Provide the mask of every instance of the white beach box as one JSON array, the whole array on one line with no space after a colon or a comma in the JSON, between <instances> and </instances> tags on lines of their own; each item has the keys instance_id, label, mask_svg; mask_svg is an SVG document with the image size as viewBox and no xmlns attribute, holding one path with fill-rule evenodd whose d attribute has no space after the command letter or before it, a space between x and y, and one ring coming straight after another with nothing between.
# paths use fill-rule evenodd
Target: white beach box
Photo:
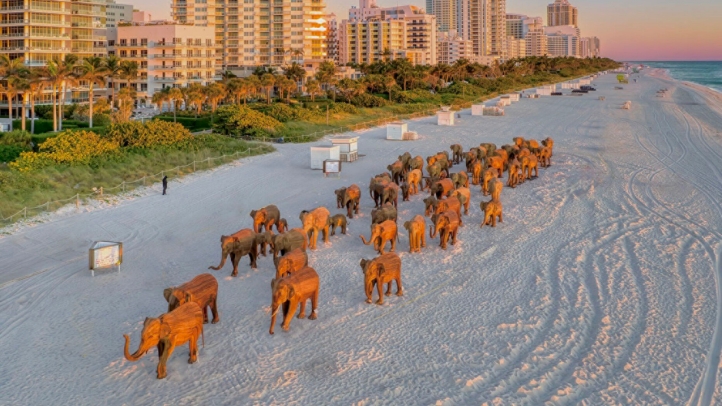
<instances>
[{"instance_id":1,"label":"white beach box","mask_svg":"<svg viewBox=\"0 0 722 406\"><path fill-rule=\"evenodd\" d=\"M326 160L340 160L340 146L327 146L325 147L310 147L310 157L311 169L316 169L323 170L323 162Z\"/></svg>"},{"instance_id":2,"label":"white beach box","mask_svg":"<svg viewBox=\"0 0 722 406\"><path fill-rule=\"evenodd\" d=\"M483 115L486 116L504 116L505 114L504 109L499 107L485 107L483 110Z\"/></svg>"},{"instance_id":3,"label":"white beach box","mask_svg":"<svg viewBox=\"0 0 722 406\"><path fill-rule=\"evenodd\" d=\"M334 146L338 146L340 149L340 160L343 162L352 162L358 159L358 136L340 136L329 139Z\"/></svg>"},{"instance_id":4,"label":"white beach box","mask_svg":"<svg viewBox=\"0 0 722 406\"><path fill-rule=\"evenodd\" d=\"M536 89L536 94L542 96L550 96L551 94L551 90L547 88L540 88Z\"/></svg>"},{"instance_id":5,"label":"white beach box","mask_svg":"<svg viewBox=\"0 0 722 406\"><path fill-rule=\"evenodd\" d=\"M392 122L387 124L387 128L386 137L387 140L403 140L403 134L408 132L407 123L401 122Z\"/></svg>"},{"instance_id":6,"label":"white beach box","mask_svg":"<svg viewBox=\"0 0 722 406\"><path fill-rule=\"evenodd\" d=\"M502 105L501 107L510 106L511 104L511 100L509 96L502 96L500 99L500 101Z\"/></svg>"},{"instance_id":7,"label":"white beach box","mask_svg":"<svg viewBox=\"0 0 722 406\"><path fill-rule=\"evenodd\" d=\"M483 115L483 111L485 107L485 105L483 104L473 104L471 107L471 115L474 116L481 116Z\"/></svg>"},{"instance_id":8,"label":"white beach box","mask_svg":"<svg viewBox=\"0 0 722 406\"><path fill-rule=\"evenodd\" d=\"M514 102L519 102L520 100L520 94L518 93L513 93L509 95L508 95L511 101Z\"/></svg>"},{"instance_id":9,"label":"white beach box","mask_svg":"<svg viewBox=\"0 0 722 406\"><path fill-rule=\"evenodd\" d=\"M448 110L445 108L441 108L443 109L437 112L437 125L444 126L454 126L454 111Z\"/></svg>"}]
</instances>

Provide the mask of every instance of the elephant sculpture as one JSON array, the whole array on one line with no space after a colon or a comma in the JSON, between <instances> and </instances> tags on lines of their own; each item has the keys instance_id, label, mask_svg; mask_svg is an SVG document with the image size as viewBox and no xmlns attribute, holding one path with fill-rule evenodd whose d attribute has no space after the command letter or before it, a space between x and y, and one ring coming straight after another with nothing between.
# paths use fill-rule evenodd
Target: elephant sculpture
<instances>
[{"instance_id":1,"label":"elephant sculpture","mask_svg":"<svg viewBox=\"0 0 722 406\"><path fill-rule=\"evenodd\" d=\"M455 245L457 237L458 229L460 222L460 218L456 212L450 210L441 213L435 214L432 217L433 226L430 226L430 238L435 238L438 232L440 236L440 247L445 250L447 247L447 242L450 240L451 245Z\"/></svg>"},{"instance_id":2,"label":"elephant sculpture","mask_svg":"<svg viewBox=\"0 0 722 406\"><path fill-rule=\"evenodd\" d=\"M403 174L407 174L410 169L410 161L412 160L412 156L409 152L405 152L405 153L399 156L398 157L398 161L402 162Z\"/></svg>"},{"instance_id":3,"label":"elephant sculpture","mask_svg":"<svg viewBox=\"0 0 722 406\"><path fill-rule=\"evenodd\" d=\"M359 186L355 184L353 184L346 188L343 188L342 205L341 207L347 207L347 217L353 219L354 213L359 215L359 211L361 192Z\"/></svg>"},{"instance_id":4,"label":"elephant sculpture","mask_svg":"<svg viewBox=\"0 0 722 406\"><path fill-rule=\"evenodd\" d=\"M452 174L451 175L451 181L452 179L454 189L457 189L461 187L465 187L468 188L469 186L469 179L468 174L464 171L460 171L460 172Z\"/></svg>"},{"instance_id":5,"label":"elephant sculpture","mask_svg":"<svg viewBox=\"0 0 722 406\"><path fill-rule=\"evenodd\" d=\"M267 244L270 248L272 241L274 235L272 231L266 231L264 232L260 232L255 235L255 243L257 246L257 252L261 255L266 256L266 248Z\"/></svg>"},{"instance_id":6,"label":"elephant sculpture","mask_svg":"<svg viewBox=\"0 0 722 406\"><path fill-rule=\"evenodd\" d=\"M468 210L470 206L471 196L471 192L469 188L464 187L460 187L453 192L452 193L451 197L456 197L460 201L464 208L464 214L468 216Z\"/></svg>"},{"instance_id":7,"label":"elephant sculpture","mask_svg":"<svg viewBox=\"0 0 722 406\"><path fill-rule=\"evenodd\" d=\"M374 248L382 255L384 254L384 248L387 242L391 243L390 253L391 252L395 251L396 243L398 239L398 235L396 223L390 220L387 220L379 224L371 224L371 235L368 241L361 234L360 237L365 245L369 245L374 244Z\"/></svg>"},{"instance_id":8,"label":"elephant sculpture","mask_svg":"<svg viewBox=\"0 0 722 406\"><path fill-rule=\"evenodd\" d=\"M487 157L487 168L493 168L497 170L497 175L498 177L502 177L502 173L504 169L504 162L502 157L497 156Z\"/></svg>"},{"instance_id":9,"label":"elephant sculpture","mask_svg":"<svg viewBox=\"0 0 722 406\"><path fill-rule=\"evenodd\" d=\"M495 156L501 157L502 159L502 169L505 169L508 162L509 156L507 151L503 149L497 149L495 152Z\"/></svg>"},{"instance_id":10,"label":"elephant sculpture","mask_svg":"<svg viewBox=\"0 0 722 406\"><path fill-rule=\"evenodd\" d=\"M382 205L388 203L392 204L394 207L398 207L398 202L399 186L395 183L392 182L387 184L383 189L381 196L381 200L380 204Z\"/></svg>"},{"instance_id":11,"label":"elephant sculpture","mask_svg":"<svg viewBox=\"0 0 722 406\"><path fill-rule=\"evenodd\" d=\"M375 177L371 179L369 186L370 197L374 200L375 207L379 207L381 204L383 192L386 186L391 183L390 178L380 177Z\"/></svg>"},{"instance_id":12,"label":"elephant sculpture","mask_svg":"<svg viewBox=\"0 0 722 406\"><path fill-rule=\"evenodd\" d=\"M424 199L423 200L423 201L425 205L425 216L429 216L434 212L435 212L438 205L438 201L439 201L436 197L432 196L431 196Z\"/></svg>"},{"instance_id":13,"label":"elephant sculpture","mask_svg":"<svg viewBox=\"0 0 722 406\"><path fill-rule=\"evenodd\" d=\"M525 139L522 137L514 137L513 140L515 144L518 148L522 148L525 144Z\"/></svg>"},{"instance_id":14,"label":"elephant sculpture","mask_svg":"<svg viewBox=\"0 0 722 406\"><path fill-rule=\"evenodd\" d=\"M529 149L525 147L520 149L516 156L517 159L521 160L523 157L531 155L531 153Z\"/></svg>"},{"instance_id":15,"label":"elephant sculpture","mask_svg":"<svg viewBox=\"0 0 722 406\"><path fill-rule=\"evenodd\" d=\"M397 209L390 204L385 204L379 208L372 210L371 214L372 220L372 224L379 224L385 221L390 220L395 223L397 220Z\"/></svg>"},{"instance_id":16,"label":"elephant sculpture","mask_svg":"<svg viewBox=\"0 0 722 406\"><path fill-rule=\"evenodd\" d=\"M442 213L448 211L452 211L456 213L459 219L459 226L463 226L463 220L461 215L461 211L462 203L458 198L454 196L443 200L439 200L436 207L434 211L437 214Z\"/></svg>"},{"instance_id":17,"label":"elephant sculpture","mask_svg":"<svg viewBox=\"0 0 722 406\"><path fill-rule=\"evenodd\" d=\"M483 148L485 150L487 158L488 157L494 154L492 152L497 150L496 144L490 143L481 143L479 148Z\"/></svg>"},{"instance_id":18,"label":"elephant sculpture","mask_svg":"<svg viewBox=\"0 0 722 406\"><path fill-rule=\"evenodd\" d=\"M477 152L478 148L472 148L471 150L467 152L465 156L465 160L467 171L468 172L473 172L472 169L472 165L478 160L477 156Z\"/></svg>"},{"instance_id":19,"label":"elephant sculpture","mask_svg":"<svg viewBox=\"0 0 722 406\"><path fill-rule=\"evenodd\" d=\"M481 190L484 196L489 195L489 182L494 179L498 178L496 171L496 169L492 168L488 168L482 171L481 178Z\"/></svg>"},{"instance_id":20,"label":"elephant sculpture","mask_svg":"<svg viewBox=\"0 0 722 406\"><path fill-rule=\"evenodd\" d=\"M261 232L264 227L266 231L271 231L272 226L275 224L278 232L283 232L279 230L278 223L280 219L280 212L277 206L273 205L269 205L261 209L251 211L250 215L253 219L253 230L257 233Z\"/></svg>"},{"instance_id":21,"label":"elephant sculpture","mask_svg":"<svg viewBox=\"0 0 722 406\"><path fill-rule=\"evenodd\" d=\"M274 263L279 254L282 256L296 249L306 250L307 246L307 236L303 229L299 228L295 228L289 230L284 233L275 235L272 238L271 246L273 250Z\"/></svg>"},{"instance_id":22,"label":"elephant sculpture","mask_svg":"<svg viewBox=\"0 0 722 406\"><path fill-rule=\"evenodd\" d=\"M276 280L302 269L308 266L308 256L305 251L299 248L296 248L274 261L276 268Z\"/></svg>"},{"instance_id":23,"label":"elephant sculpture","mask_svg":"<svg viewBox=\"0 0 722 406\"><path fill-rule=\"evenodd\" d=\"M499 200L500 198L503 187L503 182L497 178L491 181L489 187L490 193L492 197L492 200Z\"/></svg>"},{"instance_id":24,"label":"elephant sculpture","mask_svg":"<svg viewBox=\"0 0 722 406\"><path fill-rule=\"evenodd\" d=\"M488 157L489 150L481 145L480 145L477 150L477 159L482 162Z\"/></svg>"},{"instance_id":25,"label":"elephant sculpture","mask_svg":"<svg viewBox=\"0 0 722 406\"><path fill-rule=\"evenodd\" d=\"M531 149L529 150L535 149L539 149L540 147L539 141L531 139L527 141L527 148Z\"/></svg>"},{"instance_id":26,"label":"elephant sculpture","mask_svg":"<svg viewBox=\"0 0 722 406\"><path fill-rule=\"evenodd\" d=\"M461 162L463 154L463 149L462 145L458 144L454 144L450 146L450 148L452 152L452 160L454 164L458 164Z\"/></svg>"},{"instance_id":27,"label":"elephant sculpture","mask_svg":"<svg viewBox=\"0 0 722 406\"><path fill-rule=\"evenodd\" d=\"M538 177L538 160L536 156L532 154L528 155L530 156L525 156L520 160L522 172L522 177L524 180ZM534 176L531 174L534 173Z\"/></svg>"},{"instance_id":28,"label":"elephant sculpture","mask_svg":"<svg viewBox=\"0 0 722 406\"><path fill-rule=\"evenodd\" d=\"M311 311L310 320L315 320L317 317L316 312L318 305L319 283L319 277L316 271L310 267L305 267L289 275L279 279L273 279L271 282L272 293L271 316L271 323L269 333L273 336L276 318L279 308L282 307L283 313L283 318L282 327L284 331L288 331L293 314L300 304L300 310L297 317L300 319L306 318L305 308L307 300L311 299Z\"/></svg>"},{"instance_id":29,"label":"elephant sculpture","mask_svg":"<svg viewBox=\"0 0 722 406\"><path fill-rule=\"evenodd\" d=\"M551 148L547 147L543 147L540 149L539 156L539 163L541 167L546 168L551 165Z\"/></svg>"},{"instance_id":30,"label":"elephant sculpture","mask_svg":"<svg viewBox=\"0 0 722 406\"><path fill-rule=\"evenodd\" d=\"M545 138L547 139L542 140L542 144L544 147L548 147L550 150L549 157L551 158L553 155L553 150L554 142L552 138L550 137Z\"/></svg>"},{"instance_id":31,"label":"elephant sculpture","mask_svg":"<svg viewBox=\"0 0 722 406\"><path fill-rule=\"evenodd\" d=\"M441 179L433 183L430 189L431 195L435 195L438 200L442 197L448 197L454 189L454 184L452 180L447 178L448 179Z\"/></svg>"},{"instance_id":32,"label":"elephant sculpture","mask_svg":"<svg viewBox=\"0 0 722 406\"><path fill-rule=\"evenodd\" d=\"M477 185L481 182L482 176L483 167L482 166L481 161L477 160L473 162L472 167L471 174L472 172L472 184Z\"/></svg>"},{"instance_id":33,"label":"elephant sculpture","mask_svg":"<svg viewBox=\"0 0 722 406\"><path fill-rule=\"evenodd\" d=\"M207 312L209 307L213 317L212 324L219 322L219 317L217 307L218 285L216 278L212 275L208 273L204 273L181 285L164 289L163 294L165 299L168 303L168 312L171 312L182 305L191 302L195 303L201 308L204 323L208 323Z\"/></svg>"},{"instance_id":34,"label":"elephant sculpture","mask_svg":"<svg viewBox=\"0 0 722 406\"><path fill-rule=\"evenodd\" d=\"M188 342L190 349L189 363L195 363L198 358L198 338L203 335L203 317L201 309L195 302L188 302L167 313L163 314L156 318L146 318L141 335L141 341L136 353L129 354L130 339L129 335L124 335L125 340L124 355L127 360L133 362L137 361L154 346L158 349L159 362L157 369L157 378L162 379L167 376L166 363L176 346L182 345Z\"/></svg>"},{"instance_id":35,"label":"elephant sculpture","mask_svg":"<svg viewBox=\"0 0 722 406\"><path fill-rule=\"evenodd\" d=\"M409 186L409 195L415 195L419 193L419 187L423 178L421 170L417 169L414 169L406 174L406 181ZM422 188L423 190L423 185Z\"/></svg>"},{"instance_id":36,"label":"elephant sculpture","mask_svg":"<svg viewBox=\"0 0 722 406\"><path fill-rule=\"evenodd\" d=\"M509 162L508 167L508 177L507 186L514 188L520 183L520 171L521 169L519 160L515 158Z\"/></svg>"},{"instance_id":37,"label":"elephant sculpture","mask_svg":"<svg viewBox=\"0 0 722 406\"><path fill-rule=\"evenodd\" d=\"M391 177L392 181L398 184L400 183L403 176L403 164L402 162L397 160L397 161L392 164L387 166L387 170L389 170Z\"/></svg>"},{"instance_id":38,"label":"elephant sculpture","mask_svg":"<svg viewBox=\"0 0 722 406\"><path fill-rule=\"evenodd\" d=\"M404 182L399 186L402 196L402 201L410 201L409 187L408 183Z\"/></svg>"},{"instance_id":39,"label":"elephant sculpture","mask_svg":"<svg viewBox=\"0 0 722 406\"><path fill-rule=\"evenodd\" d=\"M277 229L278 233L284 233L287 229L288 231L288 226L287 222L285 218L281 218L277 224Z\"/></svg>"},{"instance_id":40,"label":"elephant sculpture","mask_svg":"<svg viewBox=\"0 0 722 406\"><path fill-rule=\"evenodd\" d=\"M383 285L387 285L386 296L391 296L392 282L396 280L397 290L396 296L403 296L403 292L401 278L401 259L397 254L391 253L387 253L375 258L371 260L363 259L360 262L360 266L364 275L364 284L367 303L372 303L373 291L374 285L376 285L379 298L375 303L379 305L383 305Z\"/></svg>"},{"instance_id":41,"label":"elephant sculpture","mask_svg":"<svg viewBox=\"0 0 722 406\"><path fill-rule=\"evenodd\" d=\"M409 169L412 170L418 169L419 171L423 171L424 162L423 158L420 156L415 156L414 158L410 160L409 165Z\"/></svg>"},{"instance_id":42,"label":"elephant sculpture","mask_svg":"<svg viewBox=\"0 0 722 406\"><path fill-rule=\"evenodd\" d=\"M339 214L329 217L329 221L330 235L333 236L335 235L335 231L337 227L341 227L341 233L345 235L347 228L347 217L342 214Z\"/></svg>"},{"instance_id":43,"label":"elephant sculpture","mask_svg":"<svg viewBox=\"0 0 722 406\"><path fill-rule=\"evenodd\" d=\"M437 162L434 162L436 163L427 166L427 171L429 175L430 178L441 178L443 171L441 164Z\"/></svg>"},{"instance_id":44,"label":"elephant sculpture","mask_svg":"<svg viewBox=\"0 0 722 406\"><path fill-rule=\"evenodd\" d=\"M498 218L499 223L503 222L503 209L501 201L493 199L485 203L484 201L480 202L480 210L484 213L484 217L480 226L481 229L485 225L490 225L495 228L496 224L496 220Z\"/></svg>"},{"instance_id":45,"label":"elephant sculpture","mask_svg":"<svg viewBox=\"0 0 722 406\"><path fill-rule=\"evenodd\" d=\"M209 269L218 270L222 269L225 264L227 258L230 254L233 270L231 276L237 276L238 272L238 264L241 258L247 254L250 258L250 265L252 269L257 269L256 261L258 254L256 240L256 233L250 229L243 229L229 236L221 236L220 242L221 242L222 255L220 264L217 267L209 266Z\"/></svg>"},{"instance_id":46,"label":"elephant sculpture","mask_svg":"<svg viewBox=\"0 0 722 406\"><path fill-rule=\"evenodd\" d=\"M508 159L510 159L515 150L519 148L515 146L517 145L506 144L504 145L502 145L500 149L506 151Z\"/></svg>"},{"instance_id":47,"label":"elephant sculpture","mask_svg":"<svg viewBox=\"0 0 722 406\"><path fill-rule=\"evenodd\" d=\"M318 235L320 231L323 236L323 241L328 244L329 240L329 222L330 212L324 207L319 207L310 211L305 210L300 213L299 218L303 225L303 229L309 238L309 248L315 250L317 246Z\"/></svg>"},{"instance_id":48,"label":"elephant sculpture","mask_svg":"<svg viewBox=\"0 0 722 406\"><path fill-rule=\"evenodd\" d=\"M426 225L425 218L420 215L416 215L413 219L404 223L404 228L407 230L409 238L409 246L410 244L409 253L420 252L422 248L426 246L425 231L426 233Z\"/></svg>"}]
</instances>

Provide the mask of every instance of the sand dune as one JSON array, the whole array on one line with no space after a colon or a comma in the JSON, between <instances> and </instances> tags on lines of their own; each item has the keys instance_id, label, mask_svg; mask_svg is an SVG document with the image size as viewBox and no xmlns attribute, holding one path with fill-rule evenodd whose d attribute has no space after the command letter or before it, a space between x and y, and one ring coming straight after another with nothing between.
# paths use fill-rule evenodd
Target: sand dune
<instances>
[{"instance_id":1,"label":"sand dune","mask_svg":"<svg viewBox=\"0 0 722 406\"><path fill-rule=\"evenodd\" d=\"M512 104L504 117L473 117L464 110L456 127L438 127L432 117L410 121L408 129L421 135L416 142L386 142L384 128L359 133L361 160L344 166L340 180L309 169L308 145L279 145L276 153L244 160L172 183L167 197L151 190L87 212L50 215L46 223L25 227L0 240L0 346L6 350L0 368L0 405L70 404L343 404L532 405L555 404L722 404L720 353L722 346L722 160L720 99L716 94L675 81L658 72L645 72L638 81L616 91L613 74L596 80L598 91L582 97L548 97ZM382 307L365 303L359 259L375 257L372 247L362 245L357 235L369 233L371 202L366 193L369 179L406 151L425 157L458 142L468 148L483 142L508 143L516 136L555 139L553 163L538 179L503 191L504 223L479 230L481 192L473 186L471 209L456 245L443 252L431 238L421 254L409 254L405 230L401 229L404 297L389 296ZM218 272L220 324L207 325L198 363L187 365L187 346L177 349L168 363L168 378L155 379L156 349L134 364L123 359L123 334L131 334L131 349L137 348L144 318L165 312L164 288L184 282L219 262L219 236L251 225L250 210L275 203L292 228L299 226L298 212L323 205L336 214L334 189L353 183L362 187L361 217L349 221L349 235L335 237L308 256L322 279L318 321L293 319L290 331L268 335L272 258L261 258L256 272L242 259L238 278L230 278L230 265ZM103 272L93 278L87 270L87 250L93 241L106 239L125 243L125 260L121 273ZM423 212L423 194L399 204L399 224ZM661 87L669 88L669 97L655 97ZM619 108L629 99L632 110Z\"/></svg>"}]
</instances>

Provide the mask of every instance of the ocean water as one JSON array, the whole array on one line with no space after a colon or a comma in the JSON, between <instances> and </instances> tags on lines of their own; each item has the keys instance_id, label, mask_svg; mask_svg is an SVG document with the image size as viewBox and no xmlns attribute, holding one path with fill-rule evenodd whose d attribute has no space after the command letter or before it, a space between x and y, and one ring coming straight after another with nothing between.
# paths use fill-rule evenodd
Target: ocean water
<instances>
[{"instance_id":1,"label":"ocean water","mask_svg":"<svg viewBox=\"0 0 722 406\"><path fill-rule=\"evenodd\" d=\"M705 61L703 62L638 62L655 68L667 69L674 79L692 82L711 88L722 93L722 61Z\"/></svg>"}]
</instances>

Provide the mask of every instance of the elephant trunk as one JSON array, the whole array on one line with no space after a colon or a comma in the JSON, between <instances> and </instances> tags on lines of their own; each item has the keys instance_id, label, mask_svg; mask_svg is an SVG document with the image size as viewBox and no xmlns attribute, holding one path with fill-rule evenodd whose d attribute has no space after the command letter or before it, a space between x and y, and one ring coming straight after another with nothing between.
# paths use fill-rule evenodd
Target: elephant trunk
<instances>
[{"instance_id":1,"label":"elephant trunk","mask_svg":"<svg viewBox=\"0 0 722 406\"><path fill-rule=\"evenodd\" d=\"M130 338L128 335L124 335L125 341L124 352L125 358L129 361L134 362L141 358L142 356L145 352L142 347L142 342L138 349L135 353L131 355L129 352Z\"/></svg>"},{"instance_id":2,"label":"elephant trunk","mask_svg":"<svg viewBox=\"0 0 722 406\"><path fill-rule=\"evenodd\" d=\"M367 303L371 303L372 301L373 290L374 284L374 279L372 278L367 276L365 282L365 287L364 285L365 290L365 294L367 298Z\"/></svg>"},{"instance_id":3,"label":"elephant trunk","mask_svg":"<svg viewBox=\"0 0 722 406\"><path fill-rule=\"evenodd\" d=\"M209 269L215 270L219 270L222 269L225 264L228 254L227 252L222 252L222 256L220 264L217 267L209 266Z\"/></svg>"},{"instance_id":4,"label":"elephant trunk","mask_svg":"<svg viewBox=\"0 0 722 406\"><path fill-rule=\"evenodd\" d=\"M368 241L367 241L363 235L360 235L360 237L365 245L370 245L373 240L371 237Z\"/></svg>"},{"instance_id":5,"label":"elephant trunk","mask_svg":"<svg viewBox=\"0 0 722 406\"><path fill-rule=\"evenodd\" d=\"M276 317L278 312L280 308L280 304L273 303L271 307L272 312L271 319L271 323L270 327L269 332L272 336L274 333L274 329L276 321Z\"/></svg>"},{"instance_id":6,"label":"elephant trunk","mask_svg":"<svg viewBox=\"0 0 722 406\"><path fill-rule=\"evenodd\" d=\"M429 230L430 235L430 238L435 238L436 236L436 227L434 226L429 226L430 232Z\"/></svg>"}]
</instances>

